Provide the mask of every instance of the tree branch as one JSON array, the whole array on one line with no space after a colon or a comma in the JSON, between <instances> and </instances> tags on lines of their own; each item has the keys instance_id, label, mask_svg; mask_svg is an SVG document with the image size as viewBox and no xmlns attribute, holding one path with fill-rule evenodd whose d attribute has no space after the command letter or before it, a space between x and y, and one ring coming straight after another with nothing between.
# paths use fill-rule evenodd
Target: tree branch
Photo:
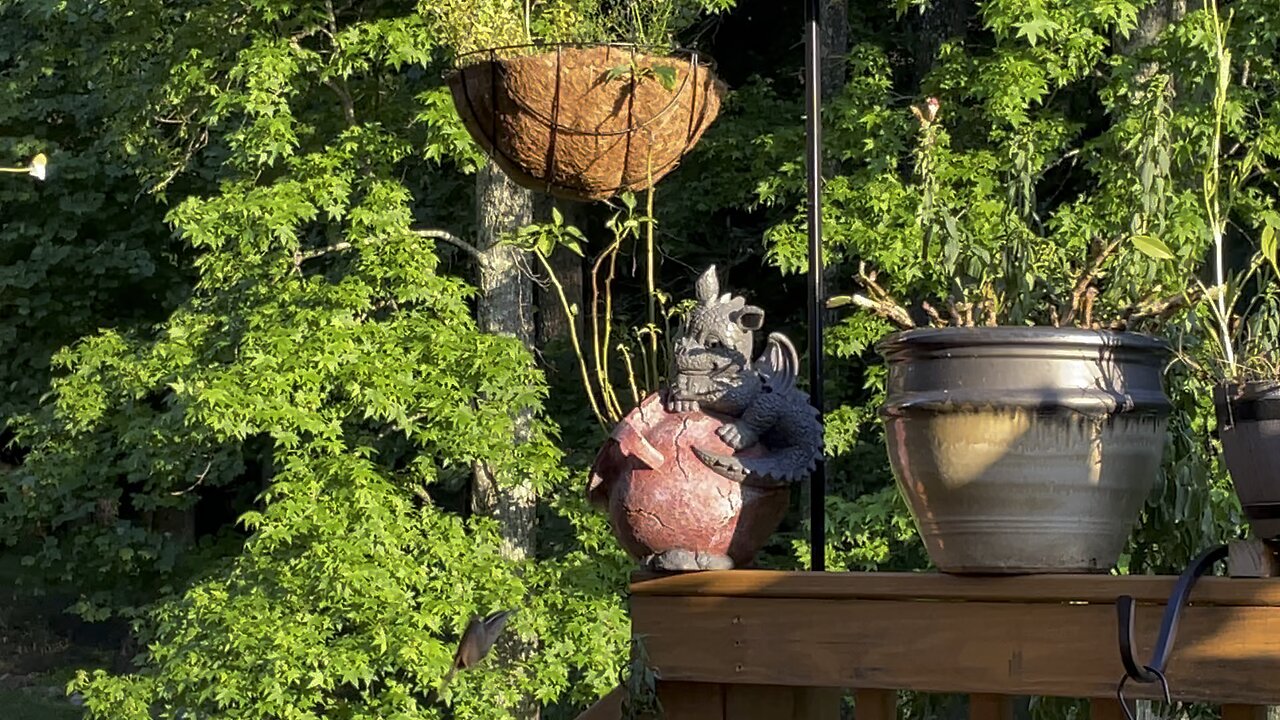
<instances>
[{"instance_id":1,"label":"tree branch","mask_svg":"<svg viewBox=\"0 0 1280 720\"><path fill-rule=\"evenodd\" d=\"M429 239L443 241L461 250L478 262L482 261L483 257L480 251L473 245L465 241L448 231L436 229L413 229L412 232L421 237Z\"/></svg>"},{"instance_id":2,"label":"tree branch","mask_svg":"<svg viewBox=\"0 0 1280 720\"><path fill-rule=\"evenodd\" d=\"M1083 313L1084 325L1087 329L1093 327L1093 308L1097 297L1099 293L1098 289L1091 285L1086 291L1083 304Z\"/></svg>"},{"instance_id":3,"label":"tree branch","mask_svg":"<svg viewBox=\"0 0 1280 720\"><path fill-rule=\"evenodd\" d=\"M1166 319L1178 311L1195 303L1202 297L1212 300L1224 291L1221 286L1216 286L1205 291L1196 288L1161 298L1147 298L1126 308L1119 319L1112 321L1108 327L1112 330L1122 331L1130 328L1136 320L1149 319Z\"/></svg>"},{"instance_id":4,"label":"tree branch","mask_svg":"<svg viewBox=\"0 0 1280 720\"><path fill-rule=\"evenodd\" d=\"M343 251L352 248L352 243L345 241L342 241L317 249L304 252L298 251L294 253L294 262L295 268L300 270L301 266L304 262L318 258L331 253Z\"/></svg>"},{"instance_id":5,"label":"tree branch","mask_svg":"<svg viewBox=\"0 0 1280 720\"><path fill-rule=\"evenodd\" d=\"M938 327L945 327L949 324L941 317L939 313L927 300L922 303L922 308L930 319L933 326Z\"/></svg>"},{"instance_id":6,"label":"tree branch","mask_svg":"<svg viewBox=\"0 0 1280 720\"><path fill-rule=\"evenodd\" d=\"M343 85L331 78L326 78L321 82L333 91L338 98L342 107L345 120L350 127L355 127L357 123L356 118L353 100L350 94Z\"/></svg>"},{"instance_id":7,"label":"tree branch","mask_svg":"<svg viewBox=\"0 0 1280 720\"><path fill-rule=\"evenodd\" d=\"M879 316L905 329L915 328L916 324L905 307L890 295L877 281L878 273L874 270L867 271L866 262L860 262L856 278L867 288L870 297L854 293L850 297L850 302Z\"/></svg>"},{"instance_id":8,"label":"tree branch","mask_svg":"<svg viewBox=\"0 0 1280 720\"><path fill-rule=\"evenodd\" d=\"M906 310L906 309L890 301L876 300L860 294L856 293L842 297L848 299L848 302L885 319L904 329L911 329L917 327Z\"/></svg>"},{"instance_id":9,"label":"tree branch","mask_svg":"<svg viewBox=\"0 0 1280 720\"><path fill-rule=\"evenodd\" d=\"M1089 287L1096 278L1104 263L1114 252L1123 240L1125 236L1119 235L1104 247L1100 248L1090 260L1077 279L1071 294L1070 306L1064 310L1061 320L1062 325L1070 325L1074 322L1077 312L1082 309L1084 298Z\"/></svg>"}]
</instances>

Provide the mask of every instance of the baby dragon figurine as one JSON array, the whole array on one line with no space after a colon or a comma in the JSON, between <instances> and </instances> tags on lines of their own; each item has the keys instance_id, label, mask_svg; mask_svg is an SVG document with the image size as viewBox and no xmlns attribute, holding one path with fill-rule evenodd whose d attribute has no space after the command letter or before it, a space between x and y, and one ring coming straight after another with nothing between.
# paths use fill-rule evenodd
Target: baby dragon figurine
<instances>
[{"instance_id":1,"label":"baby dragon figurine","mask_svg":"<svg viewBox=\"0 0 1280 720\"><path fill-rule=\"evenodd\" d=\"M764 312L733 295L721 295L714 265L697 281L697 299L674 346L668 386L648 396L618 422L593 463L587 489L590 502L609 513L611 529L628 554L650 569L665 572L723 570L749 566L787 513L789 484L806 478L822 451L822 428L816 411L795 385L799 359L791 343L781 334L770 334L764 355L753 363L753 333L763 325Z\"/></svg>"},{"instance_id":2,"label":"baby dragon figurine","mask_svg":"<svg viewBox=\"0 0 1280 720\"><path fill-rule=\"evenodd\" d=\"M781 333L769 333L763 356L753 361L753 332L763 327L764 311L739 297L721 293L714 264L696 282L697 305L691 310L675 346L667 403L670 412L687 412L695 409L730 418L717 432L725 444L737 451L761 443L768 451L755 457L729 456L692 448L695 455L719 475L745 485L766 488L779 487L806 479L823 451L823 433L817 410L811 405L807 394L794 387L800 364L794 345Z\"/></svg>"}]
</instances>

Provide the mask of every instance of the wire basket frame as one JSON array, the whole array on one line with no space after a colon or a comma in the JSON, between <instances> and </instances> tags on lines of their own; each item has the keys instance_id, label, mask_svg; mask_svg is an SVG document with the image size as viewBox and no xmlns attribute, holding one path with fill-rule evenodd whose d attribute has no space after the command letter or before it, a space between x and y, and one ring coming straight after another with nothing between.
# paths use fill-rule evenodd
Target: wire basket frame
<instances>
[{"instance_id":1,"label":"wire basket frame","mask_svg":"<svg viewBox=\"0 0 1280 720\"><path fill-rule=\"evenodd\" d=\"M726 86L715 77L714 64L694 50L659 50L619 43L537 43L486 49L459 56L447 78L456 107L470 135L516 183L563 198L585 201L606 199L625 191L643 190L673 170L717 115ZM664 63L676 72L676 84L670 89L645 75ZM620 66L630 69L625 80L610 77L610 70Z\"/></svg>"}]
</instances>

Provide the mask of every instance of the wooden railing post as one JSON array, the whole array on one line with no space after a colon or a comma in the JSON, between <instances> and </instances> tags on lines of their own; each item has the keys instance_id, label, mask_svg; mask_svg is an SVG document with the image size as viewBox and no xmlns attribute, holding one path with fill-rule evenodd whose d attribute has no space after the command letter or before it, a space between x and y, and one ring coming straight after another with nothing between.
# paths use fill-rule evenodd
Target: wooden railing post
<instances>
[{"instance_id":1,"label":"wooden railing post","mask_svg":"<svg viewBox=\"0 0 1280 720\"><path fill-rule=\"evenodd\" d=\"M989 694L970 694L969 699L969 720L1013 720L1012 696Z\"/></svg>"},{"instance_id":2,"label":"wooden railing post","mask_svg":"<svg viewBox=\"0 0 1280 720\"><path fill-rule=\"evenodd\" d=\"M843 692L838 688L812 688L766 685L725 685L724 720L839 720Z\"/></svg>"},{"instance_id":3,"label":"wooden railing post","mask_svg":"<svg viewBox=\"0 0 1280 720\"><path fill-rule=\"evenodd\" d=\"M1127 717L1118 699L1105 698L1107 699L1094 699L1090 701L1090 720L1127 720ZM1132 702L1130 702L1130 712L1134 713L1134 707Z\"/></svg>"},{"instance_id":4,"label":"wooden railing post","mask_svg":"<svg viewBox=\"0 0 1280 720\"><path fill-rule=\"evenodd\" d=\"M657 683L658 699L662 706L663 716L660 720L725 720L725 686L711 683L669 682L661 681Z\"/></svg>"},{"instance_id":5,"label":"wooden railing post","mask_svg":"<svg viewBox=\"0 0 1280 720\"><path fill-rule=\"evenodd\" d=\"M868 689L855 690L854 697L855 706L854 710L855 720L897 720L898 691L889 690Z\"/></svg>"}]
</instances>

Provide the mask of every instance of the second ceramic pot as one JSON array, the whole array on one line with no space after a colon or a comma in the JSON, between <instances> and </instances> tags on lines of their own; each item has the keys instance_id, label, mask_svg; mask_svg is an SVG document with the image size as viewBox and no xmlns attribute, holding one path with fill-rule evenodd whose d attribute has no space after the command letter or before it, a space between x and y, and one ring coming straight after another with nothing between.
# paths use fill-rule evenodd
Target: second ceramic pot
<instances>
[{"instance_id":1,"label":"second ceramic pot","mask_svg":"<svg viewBox=\"0 0 1280 720\"><path fill-rule=\"evenodd\" d=\"M1215 391L1215 406L1225 462L1237 495L1255 536L1261 539L1280 539L1280 382L1265 381L1219 386Z\"/></svg>"}]
</instances>

